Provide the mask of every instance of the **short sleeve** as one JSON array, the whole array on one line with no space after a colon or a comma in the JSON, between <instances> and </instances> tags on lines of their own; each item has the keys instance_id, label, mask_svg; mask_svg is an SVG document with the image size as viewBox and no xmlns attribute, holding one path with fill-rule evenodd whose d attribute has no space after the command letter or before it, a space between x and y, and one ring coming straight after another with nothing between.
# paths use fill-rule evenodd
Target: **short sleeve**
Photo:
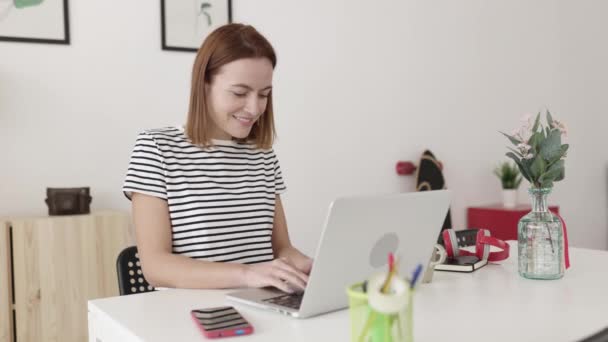
<instances>
[{"instance_id":1,"label":"short sleeve","mask_svg":"<svg viewBox=\"0 0 608 342\"><path fill-rule=\"evenodd\" d=\"M274 161L275 185L275 194L282 194L286 192L287 190L283 177L279 162L277 156L276 156L273 151Z\"/></svg>"},{"instance_id":2,"label":"short sleeve","mask_svg":"<svg viewBox=\"0 0 608 342\"><path fill-rule=\"evenodd\" d=\"M164 159L153 136L144 132L138 136L131 156L126 176L122 190L126 197L130 200L133 192L140 193L164 199L167 199L166 182L166 176Z\"/></svg>"}]
</instances>

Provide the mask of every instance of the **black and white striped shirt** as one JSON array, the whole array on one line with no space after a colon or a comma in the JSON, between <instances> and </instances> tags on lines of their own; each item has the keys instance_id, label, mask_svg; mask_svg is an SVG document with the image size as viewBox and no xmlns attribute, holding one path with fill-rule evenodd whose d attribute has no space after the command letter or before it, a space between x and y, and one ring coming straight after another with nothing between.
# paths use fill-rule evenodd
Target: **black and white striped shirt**
<instances>
[{"instance_id":1,"label":"black and white striped shirt","mask_svg":"<svg viewBox=\"0 0 608 342\"><path fill-rule=\"evenodd\" d=\"M213 140L213 146L204 148L192 144L180 126L145 131L138 136L131 158L123 189L128 198L135 192L166 199L168 204L172 231L173 253L186 255L193 258L210 261L248 263L254 263L273 260L271 240L275 207L275 196L286 191L278 160L273 150L258 149L253 145L233 141Z\"/></svg>"}]
</instances>

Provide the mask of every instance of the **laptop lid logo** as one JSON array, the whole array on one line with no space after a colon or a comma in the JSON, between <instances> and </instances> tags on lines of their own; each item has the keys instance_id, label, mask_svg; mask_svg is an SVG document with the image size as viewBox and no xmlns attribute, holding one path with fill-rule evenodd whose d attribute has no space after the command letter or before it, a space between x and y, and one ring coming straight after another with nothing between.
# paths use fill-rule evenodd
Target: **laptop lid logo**
<instances>
[{"instance_id":1,"label":"laptop lid logo","mask_svg":"<svg viewBox=\"0 0 608 342\"><path fill-rule=\"evenodd\" d=\"M396 254L397 249L399 245L399 239L397 233L388 233L379 238L378 240L374 245L370 253L370 265L374 268L378 268L382 267L387 264L387 255L390 253Z\"/></svg>"}]
</instances>

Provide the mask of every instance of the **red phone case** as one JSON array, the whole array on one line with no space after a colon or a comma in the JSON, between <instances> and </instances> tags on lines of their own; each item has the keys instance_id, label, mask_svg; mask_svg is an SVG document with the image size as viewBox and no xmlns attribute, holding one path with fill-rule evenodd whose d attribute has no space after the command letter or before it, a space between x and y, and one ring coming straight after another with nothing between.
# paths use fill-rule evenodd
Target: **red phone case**
<instances>
[{"instance_id":1,"label":"red phone case","mask_svg":"<svg viewBox=\"0 0 608 342\"><path fill-rule=\"evenodd\" d=\"M253 333L253 328L249 322L235 309L229 306L219 307L192 310L190 314L193 320L206 338L214 338L236 336L247 335ZM209 322L210 320L215 322L211 323L207 323L207 328L204 322ZM221 318L226 318L226 320L222 322ZM216 326L218 327L209 327L209 325Z\"/></svg>"}]
</instances>

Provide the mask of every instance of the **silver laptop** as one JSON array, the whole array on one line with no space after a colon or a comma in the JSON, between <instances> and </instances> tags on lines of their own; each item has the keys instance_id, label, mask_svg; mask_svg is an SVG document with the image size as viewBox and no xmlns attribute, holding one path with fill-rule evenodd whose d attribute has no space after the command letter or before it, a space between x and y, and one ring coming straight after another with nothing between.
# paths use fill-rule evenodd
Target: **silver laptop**
<instances>
[{"instance_id":1,"label":"silver laptop","mask_svg":"<svg viewBox=\"0 0 608 342\"><path fill-rule=\"evenodd\" d=\"M301 294L287 294L273 288L251 289L237 291L226 295L229 300L272 310L295 317L304 318L345 308L349 305L345 290L348 286L365 280L374 273L386 270L388 252L393 252L399 259L399 275L409 276L419 262L426 268L448 210L450 198L448 190L440 190L375 196L339 198L330 205L324 228L317 248L313 266L305 292Z\"/></svg>"}]
</instances>

